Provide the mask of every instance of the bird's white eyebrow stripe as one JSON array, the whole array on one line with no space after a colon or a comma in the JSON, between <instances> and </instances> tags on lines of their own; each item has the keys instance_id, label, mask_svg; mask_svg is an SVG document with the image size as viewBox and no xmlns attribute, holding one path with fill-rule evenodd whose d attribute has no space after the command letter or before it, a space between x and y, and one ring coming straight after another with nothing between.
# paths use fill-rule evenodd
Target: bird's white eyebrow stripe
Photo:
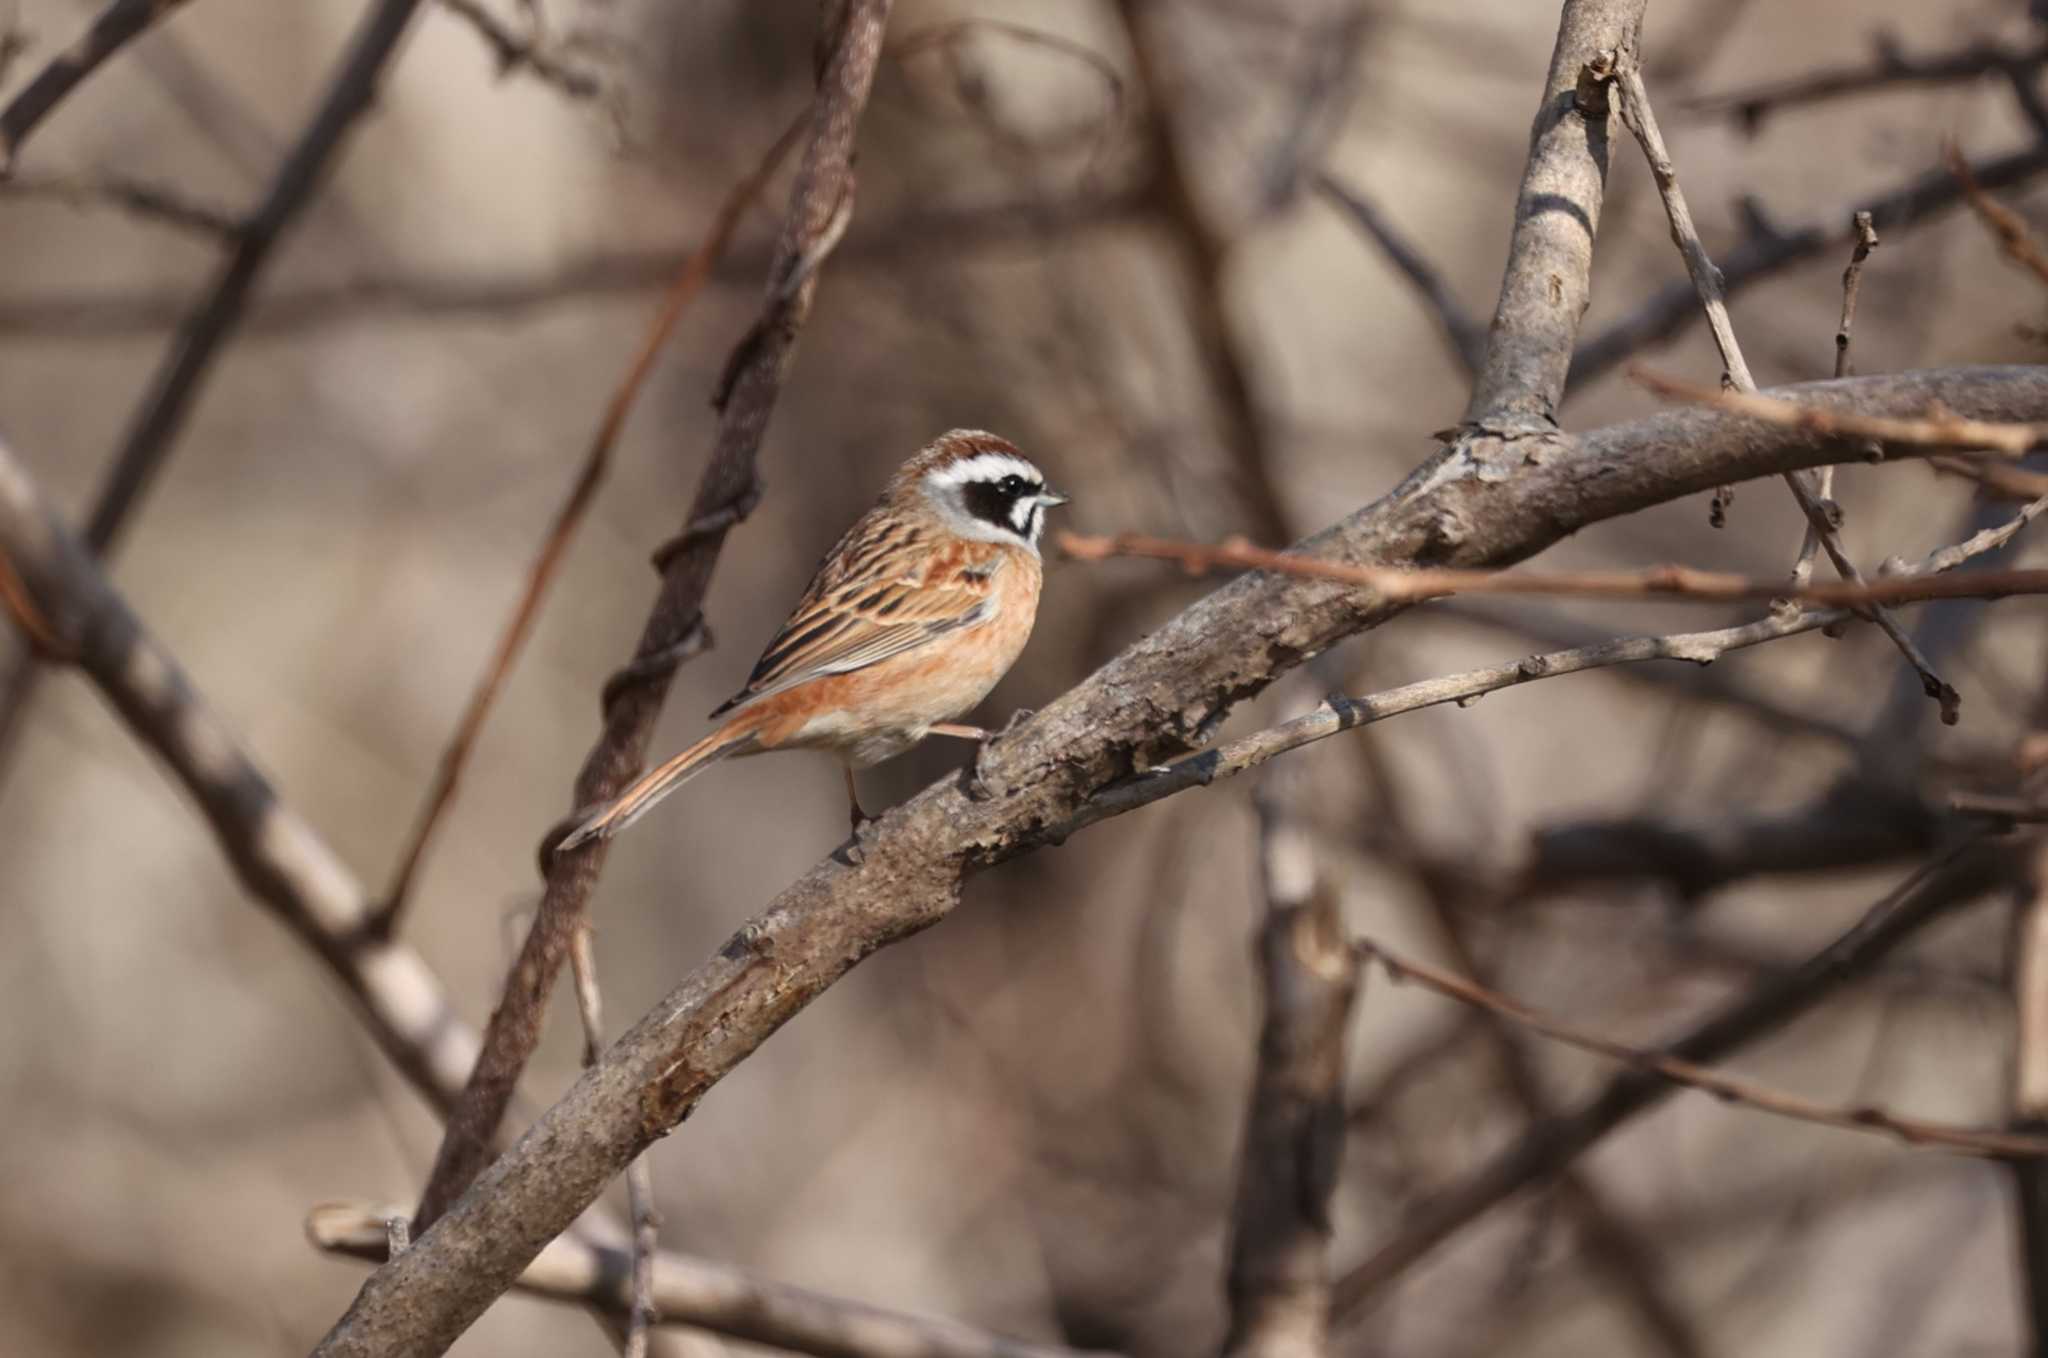
<instances>
[{"instance_id":1,"label":"bird's white eyebrow stripe","mask_svg":"<svg viewBox=\"0 0 2048 1358\"><path fill-rule=\"evenodd\" d=\"M1042 476L1036 468L1022 458L1007 453L984 452L927 473L927 479L936 485L959 486L971 481L995 481L1008 474L1015 474L1035 484L1042 484Z\"/></svg>"}]
</instances>

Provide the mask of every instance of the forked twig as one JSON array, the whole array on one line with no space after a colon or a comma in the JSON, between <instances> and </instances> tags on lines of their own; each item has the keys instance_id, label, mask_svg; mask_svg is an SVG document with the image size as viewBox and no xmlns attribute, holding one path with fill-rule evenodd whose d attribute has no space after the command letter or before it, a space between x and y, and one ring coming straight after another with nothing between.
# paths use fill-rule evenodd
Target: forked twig
<instances>
[{"instance_id":1,"label":"forked twig","mask_svg":"<svg viewBox=\"0 0 2048 1358\"><path fill-rule=\"evenodd\" d=\"M1834 375L1838 379L1852 375L1852 330L1863 268L1871 252L1880 242L1869 212L1858 211L1853 216L1852 225L1855 235L1851 258L1842 277L1842 304L1835 338ZM1792 572L1793 584L1802 586L1810 580L1815 559L1824 542L1810 521ZM1815 487L1817 496L1823 505L1831 503L1835 466L1829 463L1819 469ZM1878 457L1882 456L1882 447L1870 442L1866 450Z\"/></svg>"},{"instance_id":2,"label":"forked twig","mask_svg":"<svg viewBox=\"0 0 2048 1358\"><path fill-rule=\"evenodd\" d=\"M111 0L78 40L68 45L0 111L0 178L11 172L18 149L39 123L78 85L112 55L181 4L185 0Z\"/></svg>"},{"instance_id":3,"label":"forked twig","mask_svg":"<svg viewBox=\"0 0 2048 1358\"><path fill-rule=\"evenodd\" d=\"M1799 611L1778 610L1749 623L1711 631L1620 638L1548 652L1463 673L1421 680L1363 697L1333 694L1311 712L1145 771L1097 791L1061 829L1062 835L1197 786L1207 787L1305 745L1414 710L1449 703L1469 705L1486 694L1536 680L1654 660L1678 660L1704 666L1732 652L1777 639L1844 623L1852 616L1847 610L1822 608ZM2004 523L1932 553L1910 574L1917 576L1941 574L2003 546L2048 509L2046 493Z\"/></svg>"},{"instance_id":4,"label":"forked twig","mask_svg":"<svg viewBox=\"0 0 2048 1358\"><path fill-rule=\"evenodd\" d=\"M1649 162L1669 219L1672 237L1684 258L1726 370L1725 378L1739 394L1754 395L1758 389L1743 357L1729 318L1720 274L1706 252L1677 181L1676 170L1664 142L1638 65L1629 61L1616 72L1624 116ZM1810 471L1789 471L1782 478L1807 520L1807 535L1820 544L1843 579L1860 585L1865 581L1840 539L1838 507L1823 498ZM1925 692L1939 703L1942 722L1955 725L1959 718L1960 694L1936 673L1917 644L1882 606L1875 606L1870 616L1919 675ZM1715 492L1715 523L1723 522L1730 488L1723 486ZM1793 584L1804 585L1804 574L1795 566Z\"/></svg>"}]
</instances>

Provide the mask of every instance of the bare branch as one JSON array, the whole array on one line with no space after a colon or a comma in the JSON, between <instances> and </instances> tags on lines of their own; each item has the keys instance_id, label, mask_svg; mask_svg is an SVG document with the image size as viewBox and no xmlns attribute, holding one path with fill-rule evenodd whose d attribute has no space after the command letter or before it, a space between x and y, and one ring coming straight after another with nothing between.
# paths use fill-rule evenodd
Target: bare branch
<instances>
[{"instance_id":1,"label":"bare branch","mask_svg":"<svg viewBox=\"0 0 2048 1358\"><path fill-rule=\"evenodd\" d=\"M273 181L262 203L237 233L234 248L217 273L203 301L188 317L130 424L121 449L95 497L84 534L87 545L99 555L113 551L130 512L159 472L218 354L235 329L254 284L274 248L308 202L349 129L369 107L382 73L421 0L378 0L365 17L318 108ZM7 752L34 682L34 657L22 654L0 682L0 756ZM166 7L164 0L142 4L152 17Z\"/></svg>"},{"instance_id":2,"label":"bare branch","mask_svg":"<svg viewBox=\"0 0 2048 1358\"><path fill-rule=\"evenodd\" d=\"M190 315L132 424L114 466L96 498L84 537L98 553L112 550L131 507L147 489L179 431L220 348L233 333L254 283L272 251L311 199L348 132L371 106L381 77L421 0L379 0L365 17L321 102L260 204L236 236L235 247L210 286L203 303Z\"/></svg>"},{"instance_id":3,"label":"bare branch","mask_svg":"<svg viewBox=\"0 0 2048 1358\"><path fill-rule=\"evenodd\" d=\"M1254 387L1251 363L1229 315L1225 292L1230 242L1212 222L1199 201L1175 122L1157 30L1163 26L1157 8L1139 0L1116 0L1130 46L1136 85L1147 107L1154 210L1186 275L1191 328L1223 421L1225 450L1231 461L1233 487L1247 521L1273 537L1290 536L1280 495L1273 482L1273 458Z\"/></svg>"},{"instance_id":4,"label":"bare branch","mask_svg":"<svg viewBox=\"0 0 2048 1358\"><path fill-rule=\"evenodd\" d=\"M852 143L879 59L890 0L854 0L841 16L812 107L809 139L791 194L760 320L735 351L723 387L717 437L682 534L658 555L663 584L631 662L606 688L604 730L575 781L575 807L594 805L613 799L637 774L678 662L703 626L701 607L727 531L750 511L759 494L755 459L815 288L817 266L842 233L853 202ZM417 1215L421 1226L429 1225L468 1186L485 1163L516 1082L539 1039L549 991L594 890L608 850L596 845L549 857L543 900L489 1025L476 1069L452 1117Z\"/></svg>"},{"instance_id":5,"label":"bare branch","mask_svg":"<svg viewBox=\"0 0 2048 1358\"><path fill-rule=\"evenodd\" d=\"M952 1318L883 1309L753 1277L721 1264L660 1252L652 1258L652 1301L664 1324L685 1323L737 1340L824 1358L1105 1358L991 1333ZM514 1284L529 1295L599 1307L622 1317L631 1303L629 1255L572 1236L548 1241ZM322 1251L380 1263L387 1261L383 1223L391 1214L405 1215L405 1208L331 1202L312 1209L305 1226L309 1237Z\"/></svg>"},{"instance_id":6,"label":"bare branch","mask_svg":"<svg viewBox=\"0 0 2048 1358\"><path fill-rule=\"evenodd\" d=\"M385 934L394 932L421 862L438 825L456 793L462 773L497 696L533 626L547 590L608 468L613 450L640 391L685 309L704 285L749 205L757 198L805 124L798 119L770 149L758 166L729 192L703 242L686 258L634 359L604 411L577 476L550 527L510 619L451 736L374 925ZM708 635L700 628L692 635L708 643Z\"/></svg>"},{"instance_id":7,"label":"bare branch","mask_svg":"<svg viewBox=\"0 0 2048 1358\"><path fill-rule=\"evenodd\" d=\"M1850 246L1855 238L1852 222L1857 213L1868 213L1879 231L1898 233L1962 202L1963 188L1945 168L1937 168L1920 174L1891 191L1822 215L1817 223L1791 230L1760 228L1721 258L1720 269L1724 292L1731 296L1811 258ZM1689 281L1664 287L1626 316L1584 342L1573 358L1570 377L1574 386L1589 383L1646 347L1677 335L1700 315L1695 291ZM2048 170L2048 142L1972 165L1972 171L1981 186L1992 192L2021 186Z\"/></svg>"},{"instance_id":8,"label":"bare branch","mask_svg":"<svg viewBox=\"0 0 2048 1358\"><path fill-rule=\"evenodd\" d=\"M1758 389L1734 335L1719 274L1704 247L1678 183L1676 171L1662 137L1639 67L1628 62L1617 72L1624 117L1638 141L1651 168L1669 219L1672 238L1682 254L1724 365L1725 379L1738 393L1754 395ZM1784 474L1784 481L1807 520L1807 535L1818 541L1843 579L1859 586L1866 581L1841 541L1837 507L1823 501L1811 472L1795 471ZM1888 610L1876 605L1869 611L1872 619L1918 674L1925 692L1939 703L1942 722L1953 725L1959 720L1960 694L1934 671L1924 654ZM1722 523L1730 490L1722 486L1715 493L1714 522ZM1810 574L1795 566L1793 584L1804 585Z\"/></svg>"},{"instance_id":9,"label":"bare branch","mask_svg":"<svg viewBox=\"0 0 2048 1358\"><path fill-rule=\"evenodd\" d=\"M1872 605L1958 598L1981 599L2029 596L2048 592L2048 569L2020 569L1950 578L1898 574L1866 584L1811 585L1796 591L1770 581L1672 564L1633 571L1536 572L1351 565L1230 541L1214 546L1135 534L1100 537L1061 533L1058 545L1067 556L1087 562L1134 556L1175 562L1194 574L1223 568L1242 568L1363 587L1381 604L1408 604L1447 596L1471 594L1555 595L1612 598L1668 597L1696 602L1731 602L1784 599L1831 607L1861 608Z\"/></svg>"},{"instance_id":10,"label":"bare branch","mask_svg":"<svg viewBox=\"0 0 2048 1358\"><path fill-rule=\"evenodd\" d=\"M2032 273L2037 280L2048 284L2048 259L2021 218L1991 197L1979 183L1969 164L1962 156L1958 145L1952 140L1945 148L1945 164L1961 187L1972 209L1998 242L2002 251L2014 262Z\"/></svg>"},{"instance_id":11,"label":"bare branch","mask_svg":"<svg viewBox=\"0 0 2048 1358\"><path fill-rule=\"evenodd\" d=\"M1314 176L1316 191L1343 210L1349 218L1376 243L1396 269L1412 283L1436 319L1453 356L1467 374L1476 374L1484 358L1487 340L1486 329L1466 311L1444 279L1414 246L1397 234L1373 203L1324 172Z\"/></svg>"},{"instance_id":12,"label":"bare branch","mask_svg":"<svg viewBox=\"0 0 2048 1358\"><path fill-rule=\"evenodd\" d=\"M1604 193L1609 147L1607 78L1622 59L1634 59L1646 0L1568 0L1531 136L1531 151L1519 191L1505 275L1489 333L1486 357L1465 412L1465 424L1499 433L1542 432L1554 428L1582 318L1590 298L1590 267Z\"/></svg>"},{"instance_id":13,"label":"bare branch","mask_svg":"<svg viewBox=\"0 0 2048 1358\"><path fill-rule=\"evenodd\" d=\"M467 275L376 273L331 283L283 284L251 300L242 329L257 335L290 335L371 316L520 318L554 306L657 289L674 279L691 252L666 249L591 252L545 274ZM1032 199L914 209L851 231L834 258L835 269L856 265L887 267L929 258L936 252L974 252L1036 242L1053 233L1080 233L1127 222L1140 213L1148 191L1141 186L1083 193L1058 201ZM63 293L0 303L0 334L73 339L117 338L157 332L178 323L184 300L181 294L154 290L124 294ZM757 280L769 264L765 252L735 248L713 275L721 281Z\"/></svg>"},{"instance_id":14,"label":"bare branch","mask_svg":"<svg viewBox=\"0 0 2048 1358\"><path fill-rule=\"evenodd\" d=\"M359 1006L373 1037L400 1070L438 1106L445 1108L475 1058L476 1036L461 1023L423 959L408 947L372 938L365 930L370 911L367 895L334 851L284 803L221 719L209 709L178 664L111 589L86 548L68 530L4 443L0 443L0 557L44 627L51 656L77 664L134 732L191 792L240 882L321 957Z\"/></svg>"},{"instance_id":15,"label":"bare branch","mask_svg":"<svg viewBox=\"0 0 2048 1358\"><path fill-rule=\"evenodd\" d=\"M1197 786L1206 787L1313 742L1414 710L1453 702L1466 707L1488 693L1540 679L1651 660L1680 660L1703 666L1734 651L1845 622L1852 616L1847 610L1814 609L1801 611L1779 610L1750 623L1704 632L1618 638L1528 657L1459 674L1418 681L1363 698L1332 694L1314 710L1281 724L1147 770L1131 779L1097 790L1060 831L1062 835ZM2001 525L1934 553L1909 576L1940 574L2008 543L2021 529L2048 510L2048 493ZM1690 861L1667 841L1659 842L1656 858L1669 868ZM1556 873L1557 863L1531 871ZM1694 890L1705 884L1696 872Z\"/></svg>"},{"instance_id":16,"label":"bare branch","mask_svg":"<svg viewBox=\"0 0 2048 1358\"><path fill-rule=\"evenodd\" d=\"M181 4L185 0L111 0L82 36L63 50L0 111L0 179L11 173L21 144L60 101L113 54Z\"/></svg>"},{"instance_id":17,"label":"bare branch","mask_svg":"<svg viewBox=\"0 0 2048 1358\"><path fill-rule=\"evenodd\" d=\"M1578 1222L1591 1260L1605 1273L1653 1342L1672 1358L1705 1358L1705 1348L1697 1326L1667 1281L1658 1244L1633 1228L1593 1175L1570 1166L1558 1175L1559 1200ZM1532 1122L1552 1116L1553 1108L1539 1073L1511 1026L1480 1010L1469 1013L1495 1051L1504 1084L1526 1118ZM1455 968L1469 977L1479 978L1485 975L1445 876L1410 857L1407 862ZM1380 808L1392 821L1394 834L1412 839L1399 788L1390 784L1381 791ZM1370 763L1369 747L1361 742L1359 751Z\"/></svg>"},{"instance_id":18,"label":"bare branch","mask_svg":"<svg viewBox=\"0 0 2048 1358\"><path fill-rule=\"evenodd\" d=\"M1706 1093L1723 1102L1778 1116L1840 1129L1886 1135L1912 1148L1941 1150L1976 1156L2037 1159L2048 1156L2048 1136L1967 1127L1903 1116L1873 1106L1837 1107L1722 1074L1693 1061L1616 1041L1536 1010L1468 978L1394 953L1369 940L1361 940L1357 946L1366 957L1379 963L1395 982L1414 981L1443 996L1491 1012L1525 1029L1570 1046L1612 1059L1680 1086Z\"/></svg>"},{"instance_id":19,"label":"bare branch","mask_svg":"<svg viewBox=\"0 0 2048 1358\"><path fill-rule=\"evenodd\" d=\"M1852 330L1858 298L1862 270L1870 253L1881 243L1870 213L1858 211L1851 216L1854 241L1850 263L1846 266L1842 280L1842 305L1835 341L1835 360L1834 377L1839 378L1853 375L1855 370L1851 356Z\"/></svg>"},{"instance_id":20,"label":"bare branch","mask_svg":"<svg viewBox=\"0 0 2048 1358\"><path fill-rule=\"evenodd\" d=\"M1751 133L1772 113L1840 98L1911 86L1925 87L1970 82L1992 73L2035 75L2048 60L2048 40L2038 40L2029 46L2009 48L1989 41L1973 42L1951 51L1920 59L1907 56L1888 35L1879 34L1874 41L1875 55L1867 64L1816 71L1789 80L1689 99L1683 105L1688 113L1703 118L1734 117Z\"/></svg>"},{"instance_id":21,"label":"bare branch","mask_svg":"<svg viewBox=\"0 0 2048 1358\"><path fill-rule=\"evenodd\" d=\"M439 1352L518 1277L527 1262L637 1154L688 1115L705 1093L809 1002L868 955L940 921L957 905L963 878L1056 840L1095 788L1187 750L1238 703L1308 657L1393 615L1396 609L1346 586L1261 573L1232 582L1140 639L1088 680L981 750L972 790L948 778L885 815L864 834L859 865L829 857L792 885L677 986L400 1257L378 1270L318 1352L406 1357ZM1522 558L1587 524L1718 484L1812 464L1827 454L1803 434L1692 409L1668 411L1631 425L1548 440L1542 458L1479 446L1425 467L1386 498L1303 544L1304 552L1351 561L1426 559L1500 563ZM2048 417L2048 373L2029 367L1856 378L1801 391L1875 412L1924 409L1932 399L1987 420ZM1836 972L1794 979L1799 1003L1825 996Z\"/></svg>"},{"instance_id":22,"label":"bare branch","mask_svg":"<svg viewBox=\"0 0 2048 1358\"><path fill-rule=\"evenodd\" d=\"M1812 1009L1926 927L2005 882L2012 869L2010 854L2000 849L1968 842L1916 873L1874 905L1856 925L1800 967L1766 982L1722 1008L1663 1050L1681 1060L1700 1064L1720 1060ZM1431 1195L1412 1213L1409 1224L1338 1281L1335 1312L1339 1321L1354 1317L1390 1282L1477 1216L1563 1168L1618 1127L1666 1098L1679 1087L1658 1074L1635 1068L1618 1073L1575 1110L1535 1124L1521 1139L1453 1187Z\"/></svg>"},{"instance_id":23,"label":"bare branch","mask_svg":"<svg viewBox=\"0 0 2048 1358\"><path fill-rule=\"evenodd\" d=\"M1330 1199L1337 1183L1345 1137L1343 1090L1346 1032L1359 988L1360 960L1345 941L1337 901L1320 878L1308 832L1286 810L1286 789L1268 784L1258 802L1266 908L1255 941L1263 1009L1257 1066L1250 1094L1232 1223L1227 1285L1232 1318L1222 1352L1229 1358L1319 1358L1326 1350L1329 1298Z\"/></svg>"}]
</instances>

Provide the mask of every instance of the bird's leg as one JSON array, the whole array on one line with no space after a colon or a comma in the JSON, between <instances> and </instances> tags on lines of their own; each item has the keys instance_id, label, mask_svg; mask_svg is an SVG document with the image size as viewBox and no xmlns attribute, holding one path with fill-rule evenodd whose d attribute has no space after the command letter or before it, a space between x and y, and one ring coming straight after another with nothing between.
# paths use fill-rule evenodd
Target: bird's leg
<instances>
[{"instance_id":1,"label":"bird's leg","mask_svg":"<svg viewBox=\"0 0 2048 1358\"><path fill-rule=\"evenodd\" d=\"M864 826L873 820L860 805L853 770L850 766L844 766L843 770L850 807L850 826L856 837Z\"/></svg>"},{"instance_id":2,"label":"bird's leg","mask_svg":"<svg viewBox=\"0 0 2048 1358\"><path fill-rule=\"evenodd\" d=\"M846 849L846 861L853 866L859 866L864 860L864 833L874 822L874 818L868 815L860 805L853 770L850 765L842 765L849 800L851 837Z\"/></svg>"},{"instance_id":3,"label":"bird's leg","mask_svg":"<svg viewBox=\"0 0 2048 1358\"><path fill-rule=\"evenodd\" d=\"M939 723L928 727L928 734L985 742L992 738L993 733L983 728L955 723Z\"/></svg>"},{"instance_id":4,"label":"bird's leg","mask_svg":"<svg viewBox=\"0 0 2048 1358\"><path fill-rule=\"evenodd\" d=\"M979 744L973 758L963 776L963 789L972 801L987 801L998 795L984 778L982 772L982 762L991 742L1012 729L1031 714L1029 709L1019 709L999 733L981 728L951 724L938 724L930 728L931 733L974 739Z\"/></svg>"}]
</instances>

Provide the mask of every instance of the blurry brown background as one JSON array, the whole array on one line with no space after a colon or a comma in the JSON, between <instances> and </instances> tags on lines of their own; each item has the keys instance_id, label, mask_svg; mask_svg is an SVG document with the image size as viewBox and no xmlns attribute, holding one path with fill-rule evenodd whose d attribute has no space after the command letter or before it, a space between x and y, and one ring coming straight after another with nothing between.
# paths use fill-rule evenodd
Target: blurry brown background
<instances>
[{"instance_id":1,"label":"blurry brown background","mask_svg":"<svg viewBox=\"0 0 2048 1358\"><path fill-rule=\"evenodd\" d=\"M469 25L429 5L336 174L283 248L112 575L305 814L367 879L380 882L600 409L638 342L668 266L808 96L812 5L547 0L616 113L494 65ZM973 881L966 911L858 970L742 1067L654 1157L665 1244L864 1300L960 1314L1015 1333L1162 1356L1212 1348L1224 1323L1219 1275L1257 1019L1247 942L1259 911L1251 778L1185 796ZM411 1200L439 1134L302 947L245 900L190 806L80 682L44 684L0 786L0 1352L271 1354L306 1350L347 1303L363 1273L304 1244L304 1210L328 1197ZM997 17L1066 35L1122 73L1123 119L1088 65L984 29L955 49L980 112L936 55L886 61L862 132L858 218L826 278L763 454L767 500L727 547L709 607L720 648L683 670L657 745L678 749L740 680L822 551L914 445L954 424L1011 435L1075 498L1068 526L1214 537L1246 529L1169 224L1146 197L1149 109L1114 5L901 2L891 32ZM1313 530L1390 487L1460 415L1467 384L1409 286L1299 172L1325 166L1376 201L1486 316L1557 11L1533 0L1181 1L1151 11L1162 87L1203 214L1231 245L1224 288L1290 529ZM2028 727L2044 658L2038 607L1958 605L1946 674L1965 695L1961 726L1943 730L1880 636L1804 637L1726 659L1697 680L1790 710L1785 721L1605 671L1409 717L1290 756L1315 786L1319 841L1359 928L1438 956L1417 861L1505 881L1545 826L1642 814L1698 825L1798 808L1854 763L1840 728L1953 760L1994 758ZM2021 1335L2006 1176L1996 1168L1679 1097L1583 1163L1649 1250L1708 1352L1968 1355L2012 1353ZM598 685L629 649L653 589L646 555L678 527L714 427L706 394L756 306L778 187L684 323L638 413L421 883L409 933L480 1025L535 893L533 852L596 729ZM1656 0L1645 43L1669 138L1710 247L1740 238L1740 195L1801 226L1935 166L1945 138L1987 155L2031 137L1997 78L1786 111L1757 133L1681 112L1680 97L1867 59L1880 29L1914 53L2034 36L2017 2ZM0 424L47 490L74 512L86 501L176 321L210 275L214 241L122 212L0 191ZM205 0L185 9L82 87L29 145L23 174L139 176L234 210L255 199L321 88L360 4ZM1683 907L1655 880L1577 886L1474 916L1473 941L1504 989L1642 1042L1825 941L1903 871L1901 867L1742 881ZM617 848L597 908L597 954L615 1027L639 1013L763 901L844 837L838 776L823 758L728 765L671 802ZM2004 913L1977 910L1739 1065L1815 1096L1991 1125L2005 1116ZM1350 1086L1361 1113L1337 1199L1340 1267L1390 1231L1402 1205L1513 1136L1523 1117L1458 1010L1374 975L1356 1017ZM1656 1352L1549 1194L1500 1210L1410 1276L1338 1352ZM2016 331L2044 302L1965 212L1888 236L1866 273L1856 347L1862 371L2037 357ZM1725 610L1520 602L1483 610L1537 635L1425 608L1336 654L1317 679L1356 692L1519 655L1574 619L1613 632L1711 625ZM1154 566L1053 563L1036 639L983 715L1042 704L1202 588ZM1585 533L1550 560L1782 572L1800 536L1788 495L1745 486L1724 532L1692 501ZM1828 374L1842 258L1833 253L1737 298L1734 319L1764 384ZM1965 535L1971 489L1908 465L1843 474L1850 542L1868 566ZM1647 173L1618 138L1587 334L1682 275ZM600 1353L604 1339L575 1311L509 1296L457 1346L461 1354ZM0 0L36 42L0 90L14 89L97 8L54 0ZM1651 399L1613 372L1574 394L1563 420L1582 429L1648 411ZM944 742L867 776L870 804L895 801L961 760ZM1530 1049L1553 1102L1593 1087L1602 1064L1546 1046ZM574 1074L574 1018L566 1004L525 1088L544 1097ZM1698 331L1648 357L1706 381L1719 365ZM1236 730L1298 710L1310 690L1290 685L1238 715Z\"/></svg>"}]
</instances>

